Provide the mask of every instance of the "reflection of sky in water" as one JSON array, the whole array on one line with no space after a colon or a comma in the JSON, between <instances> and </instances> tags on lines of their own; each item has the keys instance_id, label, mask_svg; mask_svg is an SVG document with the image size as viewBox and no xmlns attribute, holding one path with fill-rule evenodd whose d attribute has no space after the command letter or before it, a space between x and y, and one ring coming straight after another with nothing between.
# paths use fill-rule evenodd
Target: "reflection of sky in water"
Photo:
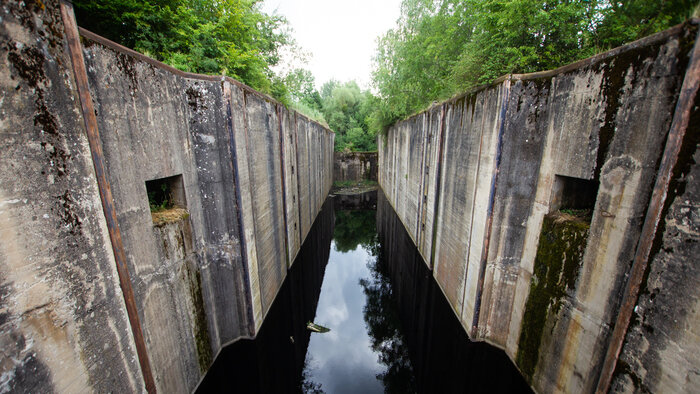
<instances>
[{"instance_id":1,"label":"reflection of sky in water","mask_svg":"<svg viewBox=\"0 0 700 394\"><path fill-rule=\"evenodd\" d=\"M314 322L332 329L327 333L312 333L307 354L307 361L310 369L308 373L310 380L321 385L325 393L383 393L383 384L375 378L384 368L378 361L378 355L372 351L362 311L366 301L362 288L359 283L360 279L370 277L370 271L367 266L367 261L373 257L359 245L354 251L346 253L337 252L333 243L321 290L316 315Z\"/></svg>"}]
</instances>

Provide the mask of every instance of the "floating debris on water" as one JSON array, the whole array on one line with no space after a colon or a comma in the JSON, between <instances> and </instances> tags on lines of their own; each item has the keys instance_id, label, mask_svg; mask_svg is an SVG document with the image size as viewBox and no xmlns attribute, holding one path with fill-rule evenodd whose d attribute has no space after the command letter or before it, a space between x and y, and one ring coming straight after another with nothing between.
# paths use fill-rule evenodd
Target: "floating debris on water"
<instances>
[{"instance_id":1,"label":"floating debris on water","mask_svg":"<svg viewBox=\"0 0 700 394\"><path fill-rule=\"evenodd\" d=\"M316 324L310 321L308 322L307 323L307 329L313 332L321 333L325 333L330 331L330 329L326 327Z\"/></svg>"}]
</instances>

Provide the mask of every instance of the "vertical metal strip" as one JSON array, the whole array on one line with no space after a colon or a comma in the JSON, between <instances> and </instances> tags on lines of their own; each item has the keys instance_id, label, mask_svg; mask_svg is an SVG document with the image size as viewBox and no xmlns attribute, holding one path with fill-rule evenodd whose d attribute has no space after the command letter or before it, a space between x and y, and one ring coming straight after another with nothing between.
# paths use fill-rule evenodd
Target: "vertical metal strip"
<instances>
[{"instance_id":1,"label":"vertical metal strip","mask_svg":"<svg viewBox=\"0 0 700 394\"><path fill-rule=\"evenodd\" d=\"M129 320L146 389L150 393L156 393L156 388L151 369L131 282L125 253L110 186L105 173L105 162L100 140L97 121L88 83L87 75L79 35L72 4L64 0L60 4L62 18L64 23L67 42L89 144L103 210L115 259L118 276Z\"/></svg>"},{"instance_id":2,"label":"vertical metal strip","mask_svg":"<svg viewBox=\"0 0 700 394\"><path fill-rule=\"evenodd\" d=\"M464 305L466 298L467 287L466 283L468 279L470 255L472 244L472 237L474 229L474 221L476 204L477 200L478 184L481 168L481 161L484 139L484 128L486 116L484 111L482 109L482 120L479 131L480 135L479 147L477 154L477 166L474 179L474 186L472 196L471 214L470 221L469 237L467 245L467 251L465 265L463 290L462 299L462 310L460 313L460 319L464 320ZM473 105L475 106L472 111L476 110L476 100ZM465 101L465 113L466 111L466 99ZM483 234L487 237L488 237L488 234Z\"/></svg>"},{"instance_id":3,"label":"vertical metal strip","mask_svg":"<svg viewBox=\"0 0 700 394\"><path fill-rule=\"evenodd\" d=\"M256 202L252 195L254 188L254 170L252 167L252 161L250 157L251 152L250 143L248 121L247 98L247 91L243 89L243 112L245 145L245 149L247 153L248 181L248 188L250 192L252 226L253 228L253 237L256 241L255 250L251 252L256 254L257 267L256 272L250 271L249 275L257 275L258 279L257 283L258 283L261 316L265 316L261 281L259 257L257 254L258 245L257 244L257 230L255 220L255 208ZM254 299L254 295L251 290L251 303ZM257 329L258 325L254 320L254 325ZM257 335L254 329L252 335Z\"/></svg>"},{"instance_id":4,"label":"vertical metal strip","mask_svg":"<svg viewBox=\"0 0 700 394\"><path fill-rule=\"evenodd\" d=\"M446 112L447 112L446 108L447 104L443 103L441 106L440 123L438 130L439 134L438 136L439 140L437 155L436 161L437 161L436 171L435 192L435 198L433 215L433 227L431 237L431 249L430 254L429 269L433 271L435 256L435 245L437 234L437 230L439 214L440 195L442 180L442 167L444 143L444 137L446 128L445 124Z\"/></svg>"},{"instance_id":5,"label":"vertical metal strip","mask_svg":"<svg viewBox=\"0 0 700 394\"><path fill-rule=\"evenodd\" d=\"M489 200L482 253L479 270L475 303L474 315L472 320L471 339L476 339L478 331L479 317L481 306L485 276L485 272L487 263L493 216L493 211L495 203L496 188L501 158L503 139L503 135L505 131L506 116L511 87L511 74L503 82L504 89L500 113L499 115L501 123L499 127L495 158L494 159L494 168L491 181Z\"/></svg>"},{"instance_id":6,"label":"vertical metal strip","mask_svg":"<svg viewBox=\"0 0 700 394\"><path fill-rule=\"evenodd\" d=\"M299 213L298 226L299 235L299 239L300 247L303 243L303 239L302 220L301 198L299 176L300 172L299 161L298 138L298 115L295 111L294 116L294 130L295 128L294 137L295 150L296 168L296 175L297 179L296 183L297 187L297 208Z\"/></svg>"},{"instance_id":7,"label":"vertical metal strip","mask_svg":"<svg viewBox=\"0 0 700 394\"><path fill-rule=\"evenodd\" d=\"M232 108L233 102L230 82L223 81L222 86L226 108L228 133L229 137L229 148L231 157L234 182L234 189L237 207L236 212L241 250L243 273L244 290L246 294L251 295L250 301L246 306L248 334L252 336L255 332L255 323L252 303L253 301L249 275L249 266L247 250L248 246L246 241L245 232L242 215L242 198L240 186L237 149L236 148L235 131L233 121L233 112Z\"/></svg>"},{"instance_id":8,"label":"vertical metal strip","mask_svg":"<svg viewBox=\"0 0 700 394\"><path fill-rule=\"evenodd\" d=\"M279 133L280 151L280 161L282 196L283 207L284 231L285 237L284 239L286 255L286 268L288 269L292 265L291 256L289 245L288 214L287 208L286 181L285 159L284 144L284 139L281 104L277 104L276 109L278 120Z\"/></svg>"},{"instance_id":9,"label":"vertical metal strip","mask_svg":"<svg viewBox=\"0 0 700 394\"><path fill-rule=\"evenodd\" d=\"M630 273L629 278L626 284L622 303L619 311L598 382L596 392L600 393L608 391L629 324L638 296L648 262L650 252L655 238L662 234L656 234L666 200L669 185L671 178L688 124L700 83L700 46L698 42L700 35L700 30L696 37L677 103L654 187Z\"/></svg>"},{"instance_id":10,"label":"vertical metal strip","mask_svg":"<svg viewBox=\"0 0 700 394\"><path fill-rule=\"evenodd\" d=\"M425 210L424 195L428 180L429 177L425 177L426 171L426 160L427 152L430 148L429 141L429 129L425 124L426 114L420 115L422 130L421 142L420 146L421 150L421 158L419 166L419 174L420 172L419 182L418 199L416 221L418 230L416 240L416 245L419 250L423 248L425 236Z\"/></svg>"}]
</instances>

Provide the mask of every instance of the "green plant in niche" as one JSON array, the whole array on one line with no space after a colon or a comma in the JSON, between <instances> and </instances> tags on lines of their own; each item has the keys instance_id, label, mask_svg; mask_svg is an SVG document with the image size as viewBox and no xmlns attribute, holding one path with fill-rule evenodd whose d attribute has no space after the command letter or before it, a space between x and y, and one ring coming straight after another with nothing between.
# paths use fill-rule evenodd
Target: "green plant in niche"
<instances>
[{"instance_id":1,"label":"green plant in niche","mask_svg":"<svg viewBox=\"0 0 700 394\"><path fill-rule=\"evenodd\" d=\"M159 190L148 190L149 207L151 212L158 212L172 208L173 206L171 193L169 192L169 188L167 183L161 183Z\"/></svg>"},{"instance_id":2,"label":"green plant in niche","mask_svg":"<svg viewBox=\"0 0 700 394\"><path fill-rule=\"evenodd\" d=\"M569 208L565 209L561 209L560 212L569 215L585 220L589 222L590 222L592 214L592 209L572 209Z\"/></svg>"}]
</instances>

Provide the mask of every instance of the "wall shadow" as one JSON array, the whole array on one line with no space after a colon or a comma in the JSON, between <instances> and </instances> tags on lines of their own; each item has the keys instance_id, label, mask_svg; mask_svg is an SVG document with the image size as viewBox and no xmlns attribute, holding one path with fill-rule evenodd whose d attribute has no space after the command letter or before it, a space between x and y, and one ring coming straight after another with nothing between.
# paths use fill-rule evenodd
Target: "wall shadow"
<instances>
[{"instance_id":1,"label":"wall shadow","mask_svg":"<svg viewBox=\"0 0 700 394\"><path fill-rule=\"evenodd\" d=\"M306 329L306 321L312 321L315 315L326 266L329 260L331 240L334 230L335 215L333 205L333 199L327 199L317 217L265 319L255 340L243 339L223 348L197 389L196 393L222 392L267 393L302 392L305 381L302 375L311 332Z\"/></svg>"},{"instance_id":2,"label":"wall shadow","mask_svg":"<svg viewBox=\"0 0 700 394\"><path fill-rule=\"evenodd\" d=\"M398 306L398 316L406 343L415 381L415 391L422 393L447 392L452 393L531 393L531 390L512 362L503 351L483 342L472 342L458 320L398 217L380 189L377 199L377 226L380 248L376 270L378 275L387 277L391 285L382 287L379 291L390 292ZM403 373L399 366L407 361L402 354L397 354L397 373Z\"/></svg>"}]
</instances>

